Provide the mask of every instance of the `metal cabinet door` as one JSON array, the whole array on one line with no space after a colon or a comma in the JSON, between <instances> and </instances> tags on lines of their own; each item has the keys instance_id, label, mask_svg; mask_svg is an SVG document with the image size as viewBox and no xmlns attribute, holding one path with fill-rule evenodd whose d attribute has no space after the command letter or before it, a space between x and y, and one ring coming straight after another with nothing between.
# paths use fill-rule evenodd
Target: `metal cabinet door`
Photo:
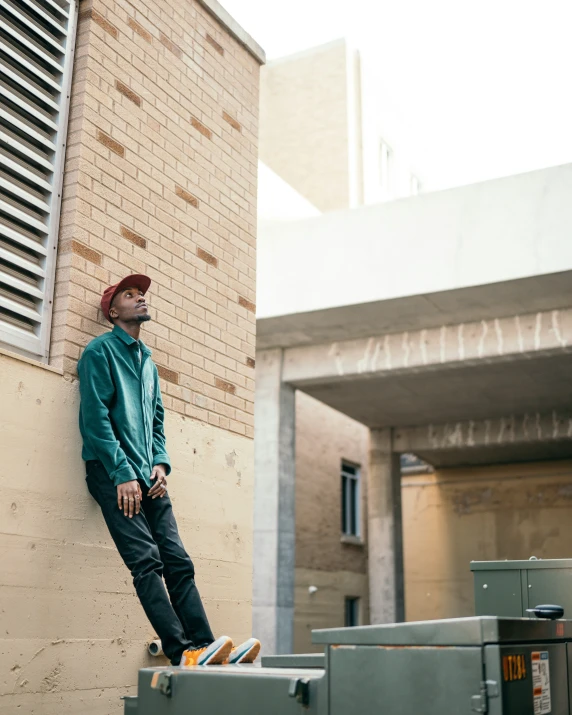
<instances>
[{"instance_id":1,"label":"metal cabinet door","mask_svg":"<svg viewBox=\"0 0 572 715\"><path fill-rule=\"evenodd\" d=\"M429 647L335 646L330 648L329 671L330 715L426 715L474 715L472 708L472 696L479 695L482 678L482 649L478 647Z\"/></svg>"},{"instance_id":2,"label":"metal cabinet door","mask_svg":"<svg viewBox=\"0 0 572 715\"><path fill-rule=\"evenodd\" d=\"M324 670L297 670L260 668L253 666L199 666L191 669L178 668L164 669L173 673L170 681L171 693L167 696L151 686L155 669L143 669L139 671L137 715L195 715L199 713L220 715L326 715ZM303 704L289 694L291 683L301 679L308 682L309 704Z\"/></svg>"},{"instance_id":3,"label":"metal cabinet door","mask_svg":"<svg viewBox=\"0 0 572 715\"><path fill-rule=\"evenodd\" d=\"M564 609L564 618L572 618L572 569L530 569L526 572L528 584L528 607L533 607L543 604L554 604L561 605Z\"/></svg>"},{"instance_id":4,"label":"metal cabinet door","mask_svg":"<svg viewBox=\"0 0 572 715\"><path fill-rule=\"evenodd\" d=\"M503 646L489 644L485 648L485 676L487 681L495 683L497 696L488 699L488 715L570 715L568 683L568 669L567 644L563 643ZM547 654L547 665L549 676L549 692L535 695L535 687L538 683L533 676L532 661L533 654ZM524 670L521 664L524 659Z\"/></svg>"},{"instance_id":5,"label":"metal cabinet door","mask_svg":"<svg viewBox=\"0 0 572 715\"><path fill-rule=\"evenodd\" d=\"M521 579L521 571L517 569L507 570L474 571L475 615L479 616L520 617L524 616Z\"/></svg>"}]
</instances>

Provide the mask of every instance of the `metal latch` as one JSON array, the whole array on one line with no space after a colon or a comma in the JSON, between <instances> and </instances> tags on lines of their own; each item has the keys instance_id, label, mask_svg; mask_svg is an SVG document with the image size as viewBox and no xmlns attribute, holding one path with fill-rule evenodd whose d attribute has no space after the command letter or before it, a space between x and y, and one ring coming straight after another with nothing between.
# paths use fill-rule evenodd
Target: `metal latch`
<instances>
[{"instance_id":1,"label":"metal latch","mask_svg":"<svg viewBox=\"0 0 572 715\"><path fill-rule=\"evenodd\" d=\"M153 674L151 682L151 688L157 690L167 697L170 697L172 693L172 687L171 680L173 675L173 671L158 671Z\"/></svg>"},{"instance_id":2,"label":"metal latch","mask_svg":"<svg viewBox=\"0 0 572 715\"><path fill-rule=\"evenodd\" d=\"M488 698L494 698L499 696L499 690L497 681L488 680L486 681L482 681L480 685L480 694L471 697L471 711L478 713L488 713Z\"/></svg>"},{"instance_id":3,"label":"metal latch","mask_svg":"<svg viewBox=\"0 0 572 715\"><path fill-rule=\"evenodd\" d=\"M290 680L289 691L289 696L295 698L301 704L308 707L310 700L310 682L308 679L300 678L295 678Z\"/></svg>"}]
</instances>

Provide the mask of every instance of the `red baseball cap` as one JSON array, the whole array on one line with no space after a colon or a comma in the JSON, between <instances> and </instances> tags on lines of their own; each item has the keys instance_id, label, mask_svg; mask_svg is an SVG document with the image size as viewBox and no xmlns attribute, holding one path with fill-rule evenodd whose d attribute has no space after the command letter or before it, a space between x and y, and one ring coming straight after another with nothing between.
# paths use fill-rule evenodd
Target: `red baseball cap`
<instances>
[{"instance_id":1,"label":"red baseball cap","mask_svg":"<svg viewBox=\"0 0 572 715\"><path fill-rule=\"evenodd\" d=\"M133 287L138 289L144 294L146 293L151 283L151 279L145 275L135 274L126 277L118 283L107 288L104 292L101 299L101 308L104 315L108 321L112 322L109 313L113 298L122 290Z\"/></svg>"}]
</instances>

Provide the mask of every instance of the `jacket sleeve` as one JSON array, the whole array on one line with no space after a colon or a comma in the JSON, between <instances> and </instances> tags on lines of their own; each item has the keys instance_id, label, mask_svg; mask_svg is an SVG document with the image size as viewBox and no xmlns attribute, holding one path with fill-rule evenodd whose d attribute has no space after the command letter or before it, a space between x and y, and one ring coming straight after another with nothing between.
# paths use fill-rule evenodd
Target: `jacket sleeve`
<instances>
[{"instance_id":1,"label":"jacket sleeve","mask_svg":"<svg viewBox=\"0 0 572 715\"><path fill-rule=\"evenodd\" d=\"M109 410L115 391L110 368L106 355L95 350L87 350L82 357L78 365L80 381L80 391L85 438L88 442L91 450L102 463L106 471L115 485L136 479L136 476L126 457L125 453L116 437L112 427L109 415Z\"/></svg>"},{"instance_id":2,"label":"jacket sleeve","mask_svg":"<svg viewBox=\"0 0 572 715\"><path fill-rule=\"evenodd\" d=\"M153 421L153 467L161 464L165 464L167 476L171 471L171 463L166 448L166 440L164 432L164 408L162 400L158 375L155 367L155 388L157 396L156 404Z\"/></svg>"}]
</instances>

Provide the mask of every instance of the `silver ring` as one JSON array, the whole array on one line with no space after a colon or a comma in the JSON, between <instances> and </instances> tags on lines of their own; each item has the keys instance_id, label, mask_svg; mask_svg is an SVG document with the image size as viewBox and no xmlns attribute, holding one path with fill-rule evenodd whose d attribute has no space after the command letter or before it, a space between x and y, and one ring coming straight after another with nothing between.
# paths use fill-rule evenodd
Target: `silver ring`
<instances>
[{"instance_id":1,"label":"silver ring","mask_svg":"<svg viewBox=\"0 0 572 715\"><path fill-rule=\"evenodd\" d=\"M135 500L139 500L140 498L139 494L138 496L137 494L135 497Z\"/></svg>"}]
</instances>

